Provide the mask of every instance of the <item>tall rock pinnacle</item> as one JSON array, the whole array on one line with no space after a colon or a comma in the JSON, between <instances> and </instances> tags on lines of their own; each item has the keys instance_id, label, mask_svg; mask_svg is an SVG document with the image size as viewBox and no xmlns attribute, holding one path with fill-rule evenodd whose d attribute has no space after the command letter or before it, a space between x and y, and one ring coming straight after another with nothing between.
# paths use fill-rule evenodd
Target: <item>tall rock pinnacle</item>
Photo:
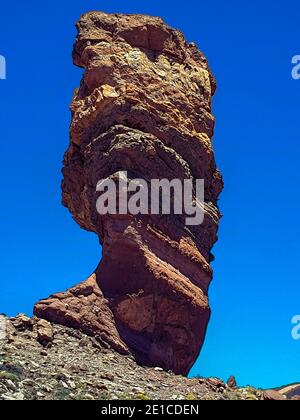
<instances>
[{"instance_id":1,"label":"tall rock pinnacle","mask_svg":"<svg viewBox=\"0 0 300 420\"><path fill-rule=\"evenodd\" d=\"M123 353L132 353L140 363L156 366L186 375L195 361L203 344L210 313L208 298L208 288L212 278L210 263L213 259L211 250L217 239L217 232L220 215L216 202L223 186L222 177L216 167L212 145L214 119L211 110L212 97L215 91L215 81L209 69L206 59L194 44L188 44L180 32L169 27L159 18L140 15L126 15L92 12L83 16L77 24L78 34L73 53L74 64L85 69L80 88L76 90L71 104L72 118L70 133L70 145L64 159L63 202L81 227L98 235L103 249L103 257L94 274L86 281L64 293L57 294L35 305L35 314L50 321L80 329ZM95 208L99 194L96 189L99 180L112 179L121 171L127 171L129 179L143 179L148 183L153 179L205 179L205 216L202 225L186 226L184 215L118 214L100 215Z\"/></svg>"}]
</instances>

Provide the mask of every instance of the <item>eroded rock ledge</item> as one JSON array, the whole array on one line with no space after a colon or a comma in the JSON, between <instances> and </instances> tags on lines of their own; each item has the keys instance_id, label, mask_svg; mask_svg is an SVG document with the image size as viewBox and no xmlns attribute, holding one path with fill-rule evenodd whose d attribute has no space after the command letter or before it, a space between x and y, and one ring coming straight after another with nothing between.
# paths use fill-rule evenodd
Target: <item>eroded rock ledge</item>
<instances>
[{"instance_id":1,"label":"eroded rock ledge","mask_svg":"<svg viewBox=\"0 0 300 420\"><path fill-rule=\"evenodd\" d=\"M208 289L212 276L211 262L213 258L211 250L217 239L217 231L220 214L216 203L223 186L222 178L216 166L212 144L214 120L211 110L212 97L215 91L215 82L204 56L195 45L186 42L181 32L172 29L159 18L137 15L111 15L93 11L83 16L77 24L78 34L73 53L74 64L85 69L80 86L75 92L71 105L72 117L70 132L70 145L64 159L63 204L69 209L77 223L85 229L97 233L103 249L103 257L94 275L85 282L62 294L57 294L35 305L35 314L50 321L77 328L98 338L120 352L131 352L140 363L156 366L179 373L187 374L197 357L203 343L210 314L208 299ZM164 179L205 179L205 220L200 226L186 226L184 217L179 215L161 216L140 215L136 216L100 216L96 210L97 193L96 186L99 180L113 176L120 171L128 171L130 178L141 178L149 182L151 178Z\"/></svg>"}]
</instances>

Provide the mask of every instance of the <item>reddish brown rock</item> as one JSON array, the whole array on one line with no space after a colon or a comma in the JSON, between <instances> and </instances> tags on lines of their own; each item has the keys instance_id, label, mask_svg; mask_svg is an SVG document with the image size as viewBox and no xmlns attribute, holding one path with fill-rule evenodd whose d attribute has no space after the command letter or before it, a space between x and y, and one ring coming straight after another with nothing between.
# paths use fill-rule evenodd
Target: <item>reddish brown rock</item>
<instances>
[{"instance_id":1,"label":"reddish brown rock","mask_svg":"<svg viewBox=\"0 0 300 420\"><path fill-rule=\"evenodd\" d=\"M35 306L35 315L41 318L45 318L55 323L65 325L71 328L79 329L90 336L94 336L103 344L113 348L123 354L129 354L127 346L121 339L117 331L113 315L109 307L109 303L104 297L96 281L96 275L93 275L87 280L70 289L66 292L52 295L47 299L40 302Z\"/></svg>"},{"instance_id":2,"label":"reddish brown rock","mask_svg":"<svg viewBox=\"0 0 300 420\"><path fill-rule=\"evenodd\" d=\"M280 394L288 398L289 399L297 399L298 396L300 400L300 385L299 383L296 383L282 387L279 389L278 390Z\"/></svg>"},{"instance_id":3,"label":"reddish brown rock","mask_svg":"<svg viewBox=\"0 0 300 420\"><path fill-rule=\"evenodd\" d=\"M217 239L217 232L220 215L216 202L223 186L222 179L216 165L211 141L214 129L214 118L211 111L211 103L215 88L215 81L208 67L207 60L194 44L188 44L181 33L167 26L161 19L147 16L108 14L93 12L83 16L77 26L78 34L73 53L74 63L85 69L80 88L76 90L71 104L72 118L70 133L70 145L64 160L63 202L80 226L97 234L103 249L103 257L94 275L88 296L80 294L72 289L65 294L56 295L36 305L34 314L52 321L82 329L89 334L101 336L104 341L123 352L129 349L139 362L183 374L187 374L197 357L203 343L210 314L207 294L212 275L210 264L213 258L211 250ZM100 216L95 208L99 194L95 189L99 180L115 178L121 171L127 171L129 178L141 178L149 183L151 179L205 179L205 219L200 226L186 226L184 215L118 215ZM79 288L86 287L84 282Z\"/></svg>"},{"instance_id":4,"label":"reddish brown rock","mask_svg":"<svg viewBox=\"0 0 300 420\"><path fill-rule=\"evenodd\" d=\"M50 323L44 319L40 319L37 323L37 339L40 343L41 344L46 347L46 346L51 345L52 342L54 337L53 333L53 329L51 323Z\"/></svg>"},{"instance_id":5,"label":"reddish brown rock","mask_svg":"<svg viewBox=\"0 0 300 420\"><path fill-rule=\"evenodd\" d=\"M227 382L228 387L233 389L237 388L237 382L235 377L234 376L230 376Z\"/></svg>"},{"instance_id":6,"label":"reddish brown rock","mask_svg":"<svg viewBox=\"0 0 300 420\"><path fill-rule=\"evenodd\" d=\"M225 383L219 379L217 378L208 378L206 381L208 384L214 388L220 388L224 387L225 389Z\"/></svg>"},{"instance_id":7,"label":"reddish brown rock","mask_svg":"<svg viewBox=\"0 0 300 420\"><path fill-rule=\"evenodd\" d=\"M286 400L286 396L285 396L281 394L277 391L273 390L269 390L264 392L264 399L267 400L274 400L272 401L279 400Z\"/></svg>"}]
</instances>

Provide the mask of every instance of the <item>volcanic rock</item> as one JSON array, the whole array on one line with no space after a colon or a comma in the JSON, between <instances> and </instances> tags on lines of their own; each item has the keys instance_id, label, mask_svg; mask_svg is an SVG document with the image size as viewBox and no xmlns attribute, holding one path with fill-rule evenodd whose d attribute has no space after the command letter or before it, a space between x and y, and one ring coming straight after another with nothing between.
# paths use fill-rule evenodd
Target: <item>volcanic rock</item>
<instances>
[{"instance_id":1,"label":"volcanic rock","mask_svg":"<svg viewBox=\"0 0 300 420\"><path fill-rule=\"evenodd\" d=\"M234 376L230 376L227 382L228 387L233 389L237 388L237 382L235 377Z\"/></svg>"},{"instance_id":2,"label":"volcanic rock","mask_svg":"<svg viewBox=\"0 0 300 420\"><path fill-rule=\"evenodd\" d=\"M286 400L286 397L279 393L278 391L274 390L268 390L264 392L264 399L267 400L275 401L278 400Z\"/></svg>"},{"instance_id":3,"label":"volcanic rock","mask_svg":"<svg viewBox=\"0 0 300 420\"><path fill-rule=\"evenodd\" d=\"M208 378L207 381L209 384L210 385L214 388L218 388L225 387L225 385L223 381L217 378Z\"/></svg>"},{"instance_id":4,"label":"volcanic rock","mask_svg":"<svg viewBox=\"0 0 300 420\"><path fill-rule=\"evenodd\" d=\"M17 317L12 320L12 323L15 328L20 331L31 330L33 329L33 323L32 319L23 314L19 314Z\"/></svg>"},{"instance_id":5,"label":"volcanic rock","mask_svg":"<svg viewBox=\"0 0 300 420\"><path fill-rule=\"evenodd\" d=\"M188 378L155 368L139 366L131 357L125 357L112 349L107 349L101 346L101 352L95 345L95 337L90 337L78 330L56 324L52 324L54 339L51 346L45 351L37 340L36 331L39 318L32 318L33 330L22 331L13 327L13 319L7 319L8 329L14 331L15 342L10 343L6 340L0 340L0 400L83 400L110 401L120 400L122 405L123 400L154 400L158 401L177 400L246 400L248 395L243 388L234 390L218 388L214 388L205 378L200 382L198 378ZM40 357L43 353L48 357ZM84 340L85 346L81 345Z\"/></svg>"},{"instance_id":6,"label":"volcanic rock","mask_svg":"<svg viewBox=\"0 0 300 420\"><path fill-rule=\"evenodd\" d=\"M122 353L130 351L141 364L156 366L186 375L195 361L202 346L210 316L208 290L212 277L210 262L214 259L210 251L217 239L217 232L220 216L217 201L223 186L222 178L216 166L212 144L214 122L211 107L216 85L206 59L193 43L189 44L181 33L166 25L160 18L138 15L126 15L91 12L83 16L77 24L78 34L73 53L74 64L84 69L84 74L79 88L75 91L71 106L72 118L70 133L70 144L64 159L63 202L81 227L98 235L103 252L103 257L93 276L85 282L63 294L58 294L35 305L35 314L50 321L73 327L95 336ZM97 186L100 180L114 179L126 170L129 179L142 179L149 184L154 179L205 180L204 222L194 226L187 225L185 215L114 214L100 215L97 211L96 204L99 197Z\"/></svg>"},{"instance_id":7,"label":"volcanic rock","mask_svg":"<svg viewBox=\"0 0 300 420\"><path fill-rule=\"evenodd\" d=\"M54 337L53 334L53 330L52 326L49 322L44 319L40 319L37 324L37 338L38 342L44 346L49 346L52 342Z\"/></svg>"},{"instance_id":8,"label":"volcanic rock","mask_svg":"<svg viewBox=\"0 0 300 420\"><path fill-rule=\"evenodd\" d=\"M47 346L52 343L54 337L53 334L53 329L51 324L45 320L44 319L40 319L37 324L37 338L40 344L44 345L42 346Z\"/></svg>"},{"instance_id":9,"label":"volcanic rock","mask_svg":"<svg viewBox=\"0 0 300 420\"><path fill-rule=\"evenodd\" d=\"M112 312L109 308L109 303L104 297L96 281L96 276L94 273L90 278L65 292L52 295L46 300L41 301L35 308L35 314L39 317L48 319L58 324L62 324L74 329L78 329L90 336L95 336L99 342L118 351L123 354L130 354L126 345L121 339L117 330Z\"/></svg>"}]
</instances>

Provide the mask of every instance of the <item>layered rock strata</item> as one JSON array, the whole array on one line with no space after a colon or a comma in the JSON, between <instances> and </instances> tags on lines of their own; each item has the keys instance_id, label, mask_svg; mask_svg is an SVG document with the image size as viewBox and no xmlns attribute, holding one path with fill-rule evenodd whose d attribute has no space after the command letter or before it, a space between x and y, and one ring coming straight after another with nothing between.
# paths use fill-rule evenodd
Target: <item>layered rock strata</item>
<instances>
[{"instance_id":1,"label":"layered rock strata","mask_svg":"<svg viewBox=\"0 0 300 420\"><path fill-rule=\"evenodd\" d=\"M214 122L211 107L216 85L205 58L195 45L187 43L182 33L166 25L160 18L138 15L105 14L100 12L92 12L83 16L77 24L78 34L73 53L73 63L85 70L80 86L75 92L71 105L72 117L70 132L70 144L64 159L63 202L81 227L98 235L103 252L102 260L91 278L66 292L55 295L35 305L35 314L50 321L77 328L93 336L122 353L131 352L140 363L155 366L186 375L197 358L202 346L210 316L208 290L212 277L211 262L213 258L211 250L217 239L217 232L220 216L217 201L223 186L222 178L216 166L212 144ZM153 179L205 180L205 216L202 225L187 226L185 215L172 214L168 215L132 214L99 215L96 206L99 195L96 188L99 180L114 179L122 171L127 171L129 179L142 179L149 183Z\"/></svg>"}]
</instances>

